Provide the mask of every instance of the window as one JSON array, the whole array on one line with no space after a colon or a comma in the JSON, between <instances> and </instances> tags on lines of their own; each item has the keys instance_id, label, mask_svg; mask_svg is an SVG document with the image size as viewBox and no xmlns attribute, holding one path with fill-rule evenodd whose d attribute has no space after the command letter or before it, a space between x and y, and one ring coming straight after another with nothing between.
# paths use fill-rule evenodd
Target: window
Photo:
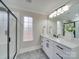
<instances>
[{"instance_id":1,"label":"window","mask_svg":"<svg viewBox=\"0 0 79 59\"><path fill-rule=\"evenodd\" d=\"M23 41L32 41L33 39L33 18L31 17L25 16L24 19L24 26L23 37Z\"/></svg>"}]
</instances>

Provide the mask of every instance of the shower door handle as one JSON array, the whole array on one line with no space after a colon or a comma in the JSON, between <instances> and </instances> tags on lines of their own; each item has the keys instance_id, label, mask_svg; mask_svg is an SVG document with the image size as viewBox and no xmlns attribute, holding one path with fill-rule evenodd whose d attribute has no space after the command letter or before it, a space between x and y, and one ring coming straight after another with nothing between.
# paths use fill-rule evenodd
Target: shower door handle
<instances>
[{"instance_id":1,"label":"shower door handle","mask_svg":"<svg viewBox=\"0 0 79 59\"><path fill-rule=\"evenodd\" d=\"M10 43L11 39L10 36L8 40Z\"/></svg>"}]
</instances>

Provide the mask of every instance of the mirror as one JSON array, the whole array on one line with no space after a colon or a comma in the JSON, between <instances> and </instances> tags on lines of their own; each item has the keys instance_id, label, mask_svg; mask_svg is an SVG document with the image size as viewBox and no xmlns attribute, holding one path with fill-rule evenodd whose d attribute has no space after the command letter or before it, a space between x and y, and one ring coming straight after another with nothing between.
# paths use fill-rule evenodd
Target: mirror
<instances>
[{"instance_id":1,"label":"mirror","mask_svg":"<svg viewBox=\"0 0 79 59\"><path fill-rule=\"evenodd\" d=\"M50 33L51 36L53 36L55 34L59 36L66 36L67 37L69 36L69 37L72 37L72 38L79 38L79 1L78 0L72 1L67 4L66 5L71 7L69 7L69 10L65 11L64 13L61 14L51 18L51 19L48 20L48 29L52 28L52 31L51 30L48 30L48 35ZM51 33L50 33L51 32Z\"/></svg>"}]
</instances>

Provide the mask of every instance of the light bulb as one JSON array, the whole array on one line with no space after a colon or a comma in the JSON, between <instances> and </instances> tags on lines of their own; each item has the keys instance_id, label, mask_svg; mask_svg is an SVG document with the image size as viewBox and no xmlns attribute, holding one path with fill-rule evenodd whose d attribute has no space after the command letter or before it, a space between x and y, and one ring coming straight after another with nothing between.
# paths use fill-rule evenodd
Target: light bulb
<instances>
[{"instance_id":1,"label":"light bulb","mask_svg":"<svg viewBox=\"0 0 79 59\"><path fill-rule=\"evenodd\" d=\"M54 15L52 12L49 16L49 18L53 18L53 14Z\"/></svg>"},{"instance_id":2,"label":"light bulb","mask_svg":"<svg viewBox=\"0 0 79 59\"><path fill-rule=\"evenodd\" d=\"M61 13L61 8L57 10L57 15L60 15Z\"/></svg>"},{"instance_id":3,"label":"light bulb","mask_svg":"<svg viewBox=\"0 0 79 59\"><path fill-rule=\"evenodd\" d=\"M56 11L52 13L49 15L49 19L50 18L56 17Z\"/></svg>"},{"instance_id":4,"label":"light bulb","mask_svg":"<svg viewBox=\"0 0 79 59\"><path fill-rule=\"evenodd\" d=\"M64 6L62 7L63 11L65 11L69 10L69 6Z\"/></svg>"},{"instance_id":5,"label":"light bulb","mask_svg":"<svg viewBox=\"0 0 79 59\"><path fill-rule=\"evenodd\" d=\"M53 17L56 17L57 15L57 11L56 11L52 14L54 14Z\"/></svg>"}]
</instances>

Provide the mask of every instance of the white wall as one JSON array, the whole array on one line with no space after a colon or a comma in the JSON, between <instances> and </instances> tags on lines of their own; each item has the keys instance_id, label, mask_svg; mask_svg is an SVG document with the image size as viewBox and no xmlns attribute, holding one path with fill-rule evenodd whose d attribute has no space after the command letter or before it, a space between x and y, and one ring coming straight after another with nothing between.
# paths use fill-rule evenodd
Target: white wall
<instances>
[{"instance_id":1,"label":"white wall","mask_svg":"<svg viewBox=\"0 0 79 59\"><path fill-rule=\"evenodd\" d=\"M61 21L57 21L57 34L60 35L58 34L63 35L63 22Z\"/></svg>"},{"instance_id":2,"label":"white wall","mask_svg":"<svg viewBox=\"0 0 79 59\"><path fill-rule=\"evenodd\" d=\"M52 20L54 19L50 20L50 18L47 22L47 26L48 30L47 28L48 34L48 35L53 36L53 34L57 34L57 21Z\"/></svg>"}]
</instances>

